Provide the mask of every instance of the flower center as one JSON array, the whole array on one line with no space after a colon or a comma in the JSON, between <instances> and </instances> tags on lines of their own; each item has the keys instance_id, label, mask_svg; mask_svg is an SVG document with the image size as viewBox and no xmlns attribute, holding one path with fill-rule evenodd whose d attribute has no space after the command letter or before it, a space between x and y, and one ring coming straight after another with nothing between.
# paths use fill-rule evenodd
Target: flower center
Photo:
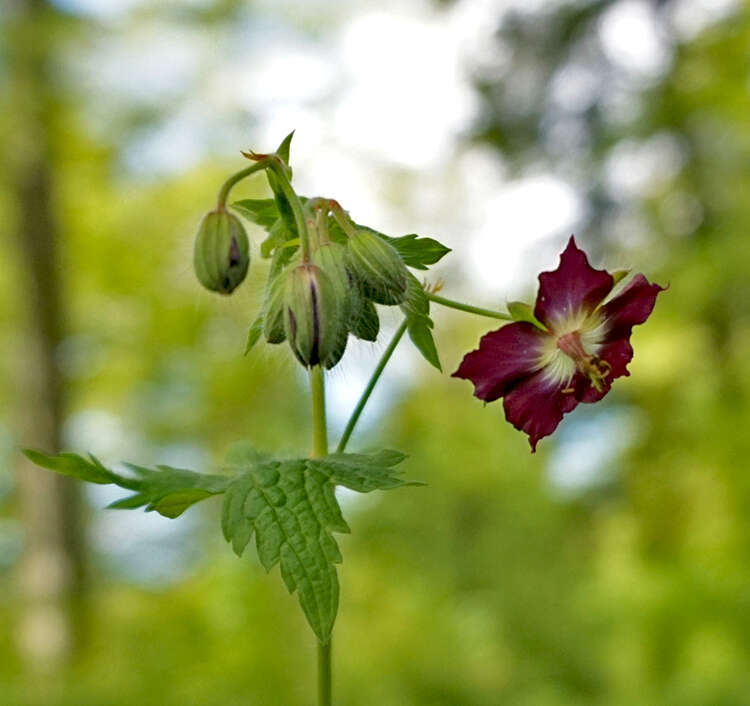
<instances>
[{"instance_id":1,"label":"flower center","mask_svg":"<svg viewBox=\"0 0 750 706\"><path fill-rule=\"evenodd\" d=\"M611 371L611 367L609 363L595 355L587 353L583 345L579 331L572 331L561 335L556 340L556 345L558 349L574 362L575 366L584 376L588 377L593 387L599 392L603 391L604 384Z\"/></svg>"}]
</instances>

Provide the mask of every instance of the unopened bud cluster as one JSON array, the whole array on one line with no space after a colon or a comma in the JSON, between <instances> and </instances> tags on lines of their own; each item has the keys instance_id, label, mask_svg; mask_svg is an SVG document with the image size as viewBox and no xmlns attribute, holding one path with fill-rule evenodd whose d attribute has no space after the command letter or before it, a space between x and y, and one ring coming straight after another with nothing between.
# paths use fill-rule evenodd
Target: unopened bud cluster
<instances>
[{"instance_id":1,"label":"unopened bud cluster","mask_svg":"<svg viewBox=\"0 0 750 706\"><path fill-rule=\"evenodd\" d=\"M345 351L349 333L363 340L375 341L379 330L379 318L373 303L399 305L406 299L408 272L398 252L374 232L356 228L345 242L337 242L320 233L313 232L314 244L309 262L294 262L275 276L269 283L264 306L264 334L267 341L274 344L287 340L298 360L305 366L322 365L330 369L338 363Z\"/></svg>"},{"instance_id":2,"label":"unopened bud cluster","mask_svg":"<svg viewBox=\"0 0 750 706\"><path fill-rule=\"evenodd\" d=\"M251 161L268 163L266 174L273 193L277 220L268 232L289 234L284 241L278 242L267 252L262 248L262 255L274 254L262 311L262 327L259 320L256 330L271 344L288 342L296 358L306 367L321 365L331 369L343 356L350 333L363 340L375 341L379 330L379 318L374 304L399 305L406 301L410 276L399 252L381 235L353 223L336 202L323 199L305 200L304 215L308 233L299 233L299 220L294 220L303 206L290 187L291 170L288 166L288 141L291 135L273 155L245 154ZM194 265L197 278L209 290L228 295L245 279L250 261L248 237L240 221L224 207L224 196L218 208L204 217L195 240ZM296 215L293 210L297 201L301 204Z\"/></svg>"}]
</instances>

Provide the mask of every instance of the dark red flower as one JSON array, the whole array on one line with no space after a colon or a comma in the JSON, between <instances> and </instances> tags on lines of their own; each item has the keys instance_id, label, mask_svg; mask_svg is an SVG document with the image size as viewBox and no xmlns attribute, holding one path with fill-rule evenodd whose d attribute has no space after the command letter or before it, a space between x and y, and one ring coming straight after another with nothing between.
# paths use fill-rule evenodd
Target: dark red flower
<instances>
[{"instance_id":1,"label":"dark red flower","mask_svg":"<svg viewBox=\"0 0 750 706\"><path fill-rule=\"evenodd\" d=\"M607 394L614 379L629 373L626 367L634 355L629 340L633 326L644 322L652 312L657 294L664 289L638 273L619 295L603 303L616 282L611 274L591 267L572 236L555 271L541 273L534 315L544 328L524 321L511 323L482 337L478 349L467 354L453 376L471 380L475 387L475 396L488 402L502 397L506 418L518 429L527 433L533 452L539 439L552 433L563 417L581 402L595 402Z\"/></svg>"}]
</instances>

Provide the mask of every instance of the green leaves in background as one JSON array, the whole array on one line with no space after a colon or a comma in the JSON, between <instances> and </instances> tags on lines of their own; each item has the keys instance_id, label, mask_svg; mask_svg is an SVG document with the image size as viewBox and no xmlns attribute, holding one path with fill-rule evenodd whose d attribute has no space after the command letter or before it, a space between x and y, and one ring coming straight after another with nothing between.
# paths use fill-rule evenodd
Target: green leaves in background
<instances>
[{"instance_id":1,"label":"green leaves in background","mask_svg":"<svg viewBox=\"0 0 750 706\"><path fill-rule=\"evenodd\" d=\"M125 476L108 469L92 456L88 459L72 453L53 455L28 450L24 453L35 464L64 475L99 484L114 484L135 493L109 505L119 509L144 507L170 518L176 517L198 501L225 492L222 516L222 533L238 555L242 555L254 533L259 559L268 572L279 563L282 577L290 593L297 592L302 609L318 639L324 643L329 640L338 609L339 587L335 564L343 561L332 532L350 532L335 496L335 486L340 485L362 493L416 484L402 479L395 467L406 458L398 451L384 450L369 454L333 454L316 459L275 460L244 442L233 446L226 458L225 475L204 474L160 465L153 469L126 463L133 476Z\"/></svg>"},{"instance_id":2,"label":"green leaves in background","mask_svg":"<svg viewBox=\"0 0 750 706\"><path fill-rule=\"evenodd\" d=\"M237 475L226 491L222 516L223 533L237 554L241 556L254 533L259 559L267 571L279 564L282 577L290 593L297 592L301 606L313 631L322 643L328 642L338 609L339 587L335 564L343 560L332 532L349 532L334 493L337 484L359 492L393 488L409 484L400 478L395 468L406 456L394 451L383 451L373 454L333 454L320 459L260 460L248 449L234 453L230 467Z\"/></svg>"},{"instance_id":3,"label":"green leaves in background","mask_svg":"<svg viewBox=\"0 0 750 706\"><path fill-rule=\"evenodd\" d=\"M202 474L187 470L161 465L151 469L132 464L125 464L135 475L124 476L106 468L92 455L88 459L76 454L68 453L49 455L27 449L24 454L35 464L64 475L99 484L113 484L136 493L115 502L110 507L119 509L145 507L145 511L155 511L168 518L175 518L196 502L224 492L229 484L230 479L226 476Z\"/></svg>"}]
</instances>

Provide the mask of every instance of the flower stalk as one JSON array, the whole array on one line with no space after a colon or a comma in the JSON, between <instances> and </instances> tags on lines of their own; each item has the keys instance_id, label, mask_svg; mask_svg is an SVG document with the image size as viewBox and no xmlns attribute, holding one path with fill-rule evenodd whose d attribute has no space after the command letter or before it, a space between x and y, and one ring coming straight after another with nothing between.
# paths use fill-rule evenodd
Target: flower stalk
<instances>
[{"instance_id":1,"label":"flower stalk","mask_svg":"<svg viewBox=\"0 0 750 706\"><path fill-rule=\"evenodd\" d=\"M433 292L427 291L426 294L428 299L445 307L490 318L501 320L512 321L513 317L507 313L495 311L451 300L438 295Z\"/></svg>"},{"instance_id":2,"label":"flower stalk","mask_svg":"<svg viewBox=\"0 0 750 706\"><path fill-rule=\"evenodd\" d=\"M267 162L258 162L237 172L228 178L222 185L219 191L217 199L217 211L225 210L228 196L233 186L243 179L268 167Z\"/></svg>"},{"instance_id":3,"label":"flower stalk","mask_svg":"<svg viewBox=\"0 0 750 706\"><path fill-rule=\"evenodd\" d=\"M395 333L381 357L373 372L371 377L367 384L350 417L336 449L337 453L343 453L358 421L372 393L386 366L407 329L407 321L404 320Z\"/></svg>"}]
</instances>

